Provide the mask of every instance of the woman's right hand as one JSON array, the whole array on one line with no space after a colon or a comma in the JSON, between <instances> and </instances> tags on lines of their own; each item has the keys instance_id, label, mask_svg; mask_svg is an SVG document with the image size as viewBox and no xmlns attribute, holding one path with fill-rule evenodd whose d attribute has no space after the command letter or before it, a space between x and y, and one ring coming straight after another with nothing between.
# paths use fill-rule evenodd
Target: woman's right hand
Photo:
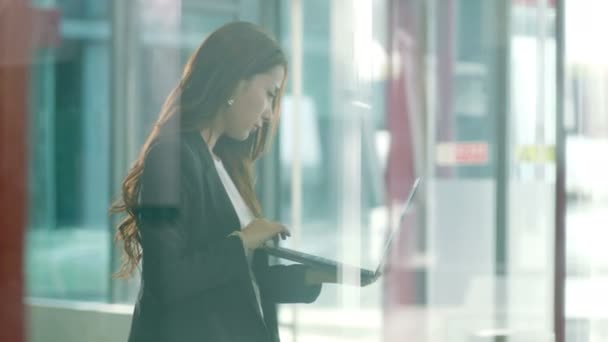
<instances>
[{"instance_id":1,"label":"woman's right hand","mask_svg":"<svg viewBox=\"0 0 608 342\"><path fill-rule=\"evenodd\" d=\"M257 218L250 222L246 227L241 230L240 235L246 248L251 250L259 247L264 243L277 235L281 235L282 240L291 235L285 226L280 223L269 221L265 219Z\"/></svg>"}]
</instances>

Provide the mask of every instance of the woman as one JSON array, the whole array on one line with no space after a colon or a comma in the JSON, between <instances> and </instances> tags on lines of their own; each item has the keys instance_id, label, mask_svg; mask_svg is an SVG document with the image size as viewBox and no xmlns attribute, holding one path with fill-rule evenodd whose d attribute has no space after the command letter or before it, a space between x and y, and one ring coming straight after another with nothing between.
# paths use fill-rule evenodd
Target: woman
<instances>
[{"instance_id":1,"label":"woman","mask_svg":"<svg viewBox=\"0 0 608 342\"><path fill-rule=\"evenodd\" d=\"M142 282L134 313L129 341L279 341L275 303L311 303L319 296L322 282L335 280L335 276L312 270L303 265L269 266L267 254L255 249L276 236L285 238L290 234L283 225L263 219L253 185L253 163L259 157L275 130L278 119L280 99L285 85L287 66L285 56L274 40L253 24L235 21L220 28L209 36L187 62L181 80L164 103L160 116L123 184L122 201L113 206L115 212L126 212L127 216L119 226L117 238L123 242L124 256L120 276L129 276L142 263Z\"/></svg>"}]
</instances>

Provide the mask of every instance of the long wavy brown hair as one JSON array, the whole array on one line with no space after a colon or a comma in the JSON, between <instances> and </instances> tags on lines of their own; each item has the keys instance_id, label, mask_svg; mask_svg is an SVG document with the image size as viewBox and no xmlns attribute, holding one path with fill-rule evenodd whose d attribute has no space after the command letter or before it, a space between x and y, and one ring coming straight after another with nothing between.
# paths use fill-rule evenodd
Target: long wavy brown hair
<instances>
[{"instance_id":1,"label":"long wavy brown hair","mask_svg":"<svg viewBox=\"0 0 608 342\"><path fill-rule=\"evenodd\" d=\"M144 160L150 147L160 136L180 134L184 132L200 131L211 123L215 117L219 115L234 91L239 81L247 80L256 75L268 71L276 66L283 66L287 75L287 62L284 54L276 42L258 26L245 22L233 22L225 25L210 34L188 60L184 68L181 78L169 95L161 108L159 116L122 184L122 195L110 208L111 213L126 215L118 226L115 238L118 243L122 242L123 254L121 268L114 276L125 278L131 276L138 266L143 254L139 229L135 217L134 210L137 206ZM254 190L254 162L265 150L276 130L280 108L280 98L283 93L286 80L286 75L273 105L274 119L244 141L238 141L224 137L219 138L213 150L221 159L243 198L257 218L261 216L261 209Z\"/></svg>"}]
</instances>

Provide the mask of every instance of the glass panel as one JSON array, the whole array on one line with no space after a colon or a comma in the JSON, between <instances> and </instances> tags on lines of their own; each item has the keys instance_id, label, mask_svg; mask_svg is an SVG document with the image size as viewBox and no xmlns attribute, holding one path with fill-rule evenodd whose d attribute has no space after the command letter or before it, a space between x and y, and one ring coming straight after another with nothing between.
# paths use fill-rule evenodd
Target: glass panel
<instances>
[{"instance_id":1,"label":"glass panel","mask_svg":"<svg viewBox=\"0 0 608 342\"><path fill-rule=\"evenodd\" d=\"M597 44L608 27L603 13L608 10L608 3L601 1L566 1L565 6L566 33L565 38L566 79L565 119L563 124L567 133L565 148L566 158L566 191L567 195L566 216L567 253L566 312L567 324L566 328L567 342L597 342L608 340L608 331L606 327L608 316L603 293L608 277L608 255L605 250L608 239L605 226L608 221L608 183L605 176L608 171L608 160L605 153L608 147L608 103L606 94L608 89L608 50L604 44Z\"/></svg>"},{"instance_id":2,"label":"glass panel","mask_svg":"<svg viewBox=\"0 0 608 342\"><path fill-rule=\"evenodd\" d=\"M553 6L544 1L494 1L461 0L432 3L430 15L429 104L431 116L429 158L433 166L427 178L428 190L426 220L426 301L428 308L426 339L432 341L450 340L459 341L553 341L553 250L555 166L554 152L555 136L555 12Z\"/></svg>"},{"instance_id":3,"label":"glass panel","mask_svg":"<svg viewBox=\"0 0 608 342\"><path fill-rule=\"evenodd\" d=\"M110 201L109 186L110 144L109 137L110 109L109 84L110 66L108 40L73 39L64 36L59 47L40 51L36 57L37 61L32 70L32 101L29 128L29 222L26 240L26 279L28 296L76 299L83 300L107 300L110 280L109 270L110 238L107 210ZM93 24L85 19L72 33L87 33Z\"/></svg>"},{"instance_id":4,"label":"glass panel","mask_svg":"<svg viewBox=\"0 0 608 342\"><path fill-rule=\"evenodd\" d=\"M441 341L447 338L456 341L481 341L484 334L494 335L501 328L504 292L500 292L497 270L505 260L498 260L497 252L502 243L498 235L505 227L499 224L498 213L507 210L500 201L499 178L497 170L503 166L499 149L504 146L497 129L497 121L506 114L499 104L507 99L504 91L506 59L500 52L507 47L505 27L509 12L499 10L500 1L434 1L429 14L429 29L432 34L429 39L429 137L428 159L431 167L426 178L428 189L424 248L422 252L424 263L422 269L425 275L425 297L420 299L427 310L426 315L417 319L429 322L416 336L426 341ZM406 301L401 309L407 313L416 308Z\"/></svg>"},{"instance_id":5,"label":"glass panel","mask_svg":"<svg viewBox=\"0 0 608 342\"><path fill-rule=\"evenodd\" d=\"M102 301L110 300L133 301L139 283L136 278L129 282L115 281L114 295L110 295L111 273L117 269L111 265L111 246L114 231L110 224L107 210L118 189L118 184L111 185L110 166L121 167L121 172L125 173L129 165L123 161L135 155L157 116L163 101L180 76L182 67L186 59L211 30L237 17L237 13L229 12L218 13L205 11L205 5L192 9L178 2L140 2L121 5L133 31L119 31L116 40L126 40L127 51L121 51L119 63L127 72L119 75L110 63L112 48L124 48L112 41L111 30L113 23L109 13L110 1L53 1L39 0L38 5L56 6L61 14L60 30L61 44L55 48L39 52L32 72L32 109L30 124L29 230L27 236L26 273L29 296ZM116 115L115 127L127 127L129 134L125 148L116 150L120 155L110 155L111 136L118 145L120 132L111 133L110 79L128 86L129 99L113 108L125 115Z\"/></svg>"},{"instance_id":6,"label":"glass panel","mask_svg":"<svg viewBox=\"0 0 608 342\"><path fill-rule=\"evenodd\" d=\"M328 21L300 27L285 22L282 30L289 33L282 42L287 50L302 44L302 80L294 79L286 99L281 134L283 183L281 221L291 225L297 236L285 244L332 259L373 267L388 231L401 228L382 280L368 288L326 285L317 303L281 310L281 322L295 325L294 338L304 340L322 336L328 340L399 341L405 337L418 341L471 341L514 340L552 341L553 257L555 162L553 153L555 120L555 14L552 2L455 0L393 2L383 12L381 2L302 2L303 23L314 13L329 13ZM423 176L422 191L402 226L396 218L416 176ZM389 69L384 79L366 78L365 70L371 69L385 55ZM388 35L372 23L381 22L388 17ZM282 16L291 17L293 8L284 8ZM376 38L383 54L375 55ZM385 98L385 106L375 102L377 98ZM521 75L535 74L522 81Z\"/></svg>"},{"instance_id":7,"label":"glass panel","mask_svg":"<svg viewBox=\"0 0 608 342\"><path fill-rule=\"evenodd\" d=\"M385 121L386 47L386 3L382 1L302 1L302 36L293 32L293 8L285 1L281 16L292 20L281 20L282 46L288 53L291 66L289 86L283 103L279 141L281 174L280 220L292 229L293 238L286 241L283 245L331 259L374 270L378 264L387 231L386 211L382 178L387 156L387 133ZM282 337L301 341L322 339L328 341L362 341L377 340L381 333L381 282L362 289L351 286L325 285L321 294L314 304L291 307L281 306L280 321L283 325L295 324L295 330L282 329ZM296 65L293 44L301 44L302 66ZM302 80L296 79L294 68L301 68ZM296 84L301 82L301 94L295 93ZM357 275L344 272L339 276L347 278Z\"/></svg>"},{"instance_id":8,"label":"glass panel","mask_svg":"<svg viewBox=\"0 0 608 342\"><path fill-rule=\"evenodd\" d=\"M507 274L505 281L507 304L506 311L508 326L517 334L544 341L553 340L554 260L556 183L555 147L556 117L556 9L553 1L512 1L510 70L511 86L510 113L508 143L509 148L507 165L509 172L507 219L508 231L506 236L508 257Z\"/></svg>"},{"instance_id":9,"label":"glass panel","mask_svg":"<svg viewBox=\"0 0 608 342\"><path fill-rule=\"evenodd\" d=\"M129 133L124 137L127 147L124 152L126 159L115 156L118 160L134 160L157 119L163 103L180 78L186 61L211 31L238 17L238 13L227 11L218 13L205 9L205 4L194 6L188 2L152 2L141 0L131 10L135 27L133 35L124 34L128 42L127 53L129 58L120 61L129 73L117 76L129 85L129 94L124 105L127 115L121 118ZM133 303L137 297L140 283L137 275L127 281L119 280L114 282L114 300L120 302ZM126 173L129 165L125 163L120 170L122 179ZM121 250L115 250L115 262L119 261ZM117 183L115 188L118 193L119 186ZM213 6L213 1L206 4Z\"/></svg>"}]
</instances>

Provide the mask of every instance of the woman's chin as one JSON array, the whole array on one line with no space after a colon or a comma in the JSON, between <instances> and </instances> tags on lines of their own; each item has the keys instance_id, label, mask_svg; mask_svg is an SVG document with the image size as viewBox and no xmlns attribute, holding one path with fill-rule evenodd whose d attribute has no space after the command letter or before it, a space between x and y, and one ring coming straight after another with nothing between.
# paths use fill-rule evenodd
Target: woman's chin
<instances>
[{"instance_id":1,"label":"woman's chin","mask_svg":"<svg viewBox=\"0 0 608 342\"><path fill-rule=\"evenodd\" d=\"M258 129L255 127L253 128L242 132L230 134L227 134L228 137L234 140L240 141L244 141L246 140L256 133Z\"/></svg>"},{"instance_id":2,"label":"woman's chin","mask_svg":"<svg viewBox=\"0 0 608 342\"><path fill-rule=\"evenodd\" d=\"M248 139L251 134L250 131L248 131L243 133L236 135L238 134L234 134L228 135L228 137L234 140L240 141L244 141Z\"/></svg>"}]
</instances>

